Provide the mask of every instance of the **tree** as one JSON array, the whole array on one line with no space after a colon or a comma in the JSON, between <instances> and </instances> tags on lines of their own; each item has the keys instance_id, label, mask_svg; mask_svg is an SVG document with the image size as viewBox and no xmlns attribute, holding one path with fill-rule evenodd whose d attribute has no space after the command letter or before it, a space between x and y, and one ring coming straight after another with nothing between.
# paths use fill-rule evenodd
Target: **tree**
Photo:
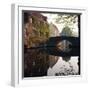
<instances>
[{"instance_id":1,"label":"tree","mask_svg":"<svg viewBox=\"0 0 90 90\"><path fill-rule=\"evenodd\" d=\"M68 26L72 29L74 29L74 25L77 24L78 20L78 15L76 14L57 14L57 17L55 19L56 23L61 24L63 24L65 28L65 26Z\"/></svg>"},{"instance_id":2,"label":"tree","mask_svg":"<svg viewBox=\"0 0 90 90\"><path fill-rule=\"evenodd\" d=\"M59 23L63 23L68 24L72 23L72 24L76 23L77 19L76 21L77 17L77 15L73 14L57 14L56 22Z\"/></svg>"},{"instance_id":3,"label":"tree","mask_svg":"<svg viewBox=\"0 0 90 90\"><path fill-rule=\"evenodd\" d=\"M70 28L67 26L65 26L62 30L61 34L59 35L64 36L72 36L72 32Z\"/></svg>"}]
</instances>

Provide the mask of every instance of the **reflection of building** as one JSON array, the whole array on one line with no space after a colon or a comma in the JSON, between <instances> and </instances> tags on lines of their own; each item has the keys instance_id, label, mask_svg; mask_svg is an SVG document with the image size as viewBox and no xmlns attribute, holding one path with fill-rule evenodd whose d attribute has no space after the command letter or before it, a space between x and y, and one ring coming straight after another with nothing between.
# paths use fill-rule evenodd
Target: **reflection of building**
<instances>
[{"instance_id":1,"label":"reflection of building","mask_svg":"<svg viewBox=\"0 0 90 90\"><path fill-rule=\"evenodd\" d=\"M55 27L57 26L52 23L51 22L49 26L50 32L50 37L60 36L59 33L59 31L57 27Z\"/></svg>"}]
</instances>

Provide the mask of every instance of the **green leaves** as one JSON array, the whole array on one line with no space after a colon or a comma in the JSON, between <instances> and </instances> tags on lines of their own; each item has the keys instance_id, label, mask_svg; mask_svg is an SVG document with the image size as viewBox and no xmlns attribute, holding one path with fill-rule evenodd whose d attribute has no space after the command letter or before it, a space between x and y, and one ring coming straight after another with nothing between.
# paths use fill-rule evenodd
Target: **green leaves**
<instances>
[{"instance_id":1,"label":"green leaves","mask_svg":"<svg viewBox=\"0 0 90 90\"><path fill-rule=\"evenodd\" d=\"M65 27L64 27L60 35L63 36L72 36L72 32L70 28L67 26Z\"/></svg>"},{"instance_id":2,"label":"green leaves","mask_svg":"<svg viewBox=\"0 0 90 90\"><path fill-rule=\"evenodd\" d=\"M60 24L58 23L63 24L65 25L63 26L73 26L73 23L74 25L77 21L77 17L78 19L77 15L73 14L58 14L56 18L56 23Z\"/></svg>"}]
</instances>

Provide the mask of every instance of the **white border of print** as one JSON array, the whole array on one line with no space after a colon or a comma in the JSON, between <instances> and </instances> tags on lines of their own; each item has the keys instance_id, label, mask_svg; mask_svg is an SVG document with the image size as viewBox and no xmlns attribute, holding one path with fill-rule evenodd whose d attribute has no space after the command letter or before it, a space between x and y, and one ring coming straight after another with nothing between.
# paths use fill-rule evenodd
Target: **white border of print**
<instances>
[{"instance_id":1,"label":"white border of print","mask_svg":"<svg viewBox=\"0 0 90 90\"><path fill-rule=\"evenodd\" d=\"M48 81L48 85L51 81L54 85L56 79L58 79L59 83L81 82L83 82L87 81L87 80L86 76L87 78L86 63L86 59L85 46L86 32L85 34L86 26L86 12L87 12L85 8L69 7L71 8L67 7L58 7L54 8L50 7L40 7L25 5L21 4L17 5L19 4L12 4L11 11L12 15L11 16L11 33L12 31L11 39L12 37L11 42L12 46L11 59L11 85L14 86L27 86L38 85L42 85L47 84ZM76 75L72 76L58 76L58 78L54 77L56 76L42 77L26 78L22 78L22 10L29 10L42 11L59 12L76 13L81 13L81 25L80 23L81 27L81 75L75 76ZM51 79L52 77L52 81ZM38 82L39 80L39 84Z\"/></svg>"}]
</instances>

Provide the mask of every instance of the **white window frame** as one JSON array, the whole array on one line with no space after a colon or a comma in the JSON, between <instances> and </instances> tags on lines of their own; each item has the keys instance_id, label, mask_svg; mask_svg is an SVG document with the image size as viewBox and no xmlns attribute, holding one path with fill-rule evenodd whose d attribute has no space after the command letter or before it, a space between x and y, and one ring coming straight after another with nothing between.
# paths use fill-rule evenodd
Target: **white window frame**
<instances>
[{"instance_id":1,"label":"white window frame","mask_svg":"<svg viewBox=\"0 0 90 90\"><path fill-rule=\"evenodd\" d=\"M12 34L11 39L12 37L11 41L12 45L11 61L12 59L11 64L11 82L12 86L24 86L37 85L41 85L46 83L47 82L49 83L50 82L54 83L55 80L58 79L60 83L64 83L67 82L65 83L74 82L81 82L86 81L87 74L86 67L86 53L84 52L85 50L85 40L86 32L85 34L86 30L86 20L87 10L85 8L71 7L55 7L57 8L49 7L40 7L27 5L21 4L12 4L11 11L12 11L11 18L12 19L11 24L11 30ZM22 78L22 10L28 10L43 11L58 12L75 13L81 13L81 25L80 23L81 27L81 58L80 56L81 60L81 75L75 76L57 76L57 79L55 76L43 77L29 78L25 79L27 78ZM53 80L51 81L50 81L51 79ZM39 80L39 84L38 82ZM54 81L53 79L54 78Z\"/></svg>"}]
</instances>

